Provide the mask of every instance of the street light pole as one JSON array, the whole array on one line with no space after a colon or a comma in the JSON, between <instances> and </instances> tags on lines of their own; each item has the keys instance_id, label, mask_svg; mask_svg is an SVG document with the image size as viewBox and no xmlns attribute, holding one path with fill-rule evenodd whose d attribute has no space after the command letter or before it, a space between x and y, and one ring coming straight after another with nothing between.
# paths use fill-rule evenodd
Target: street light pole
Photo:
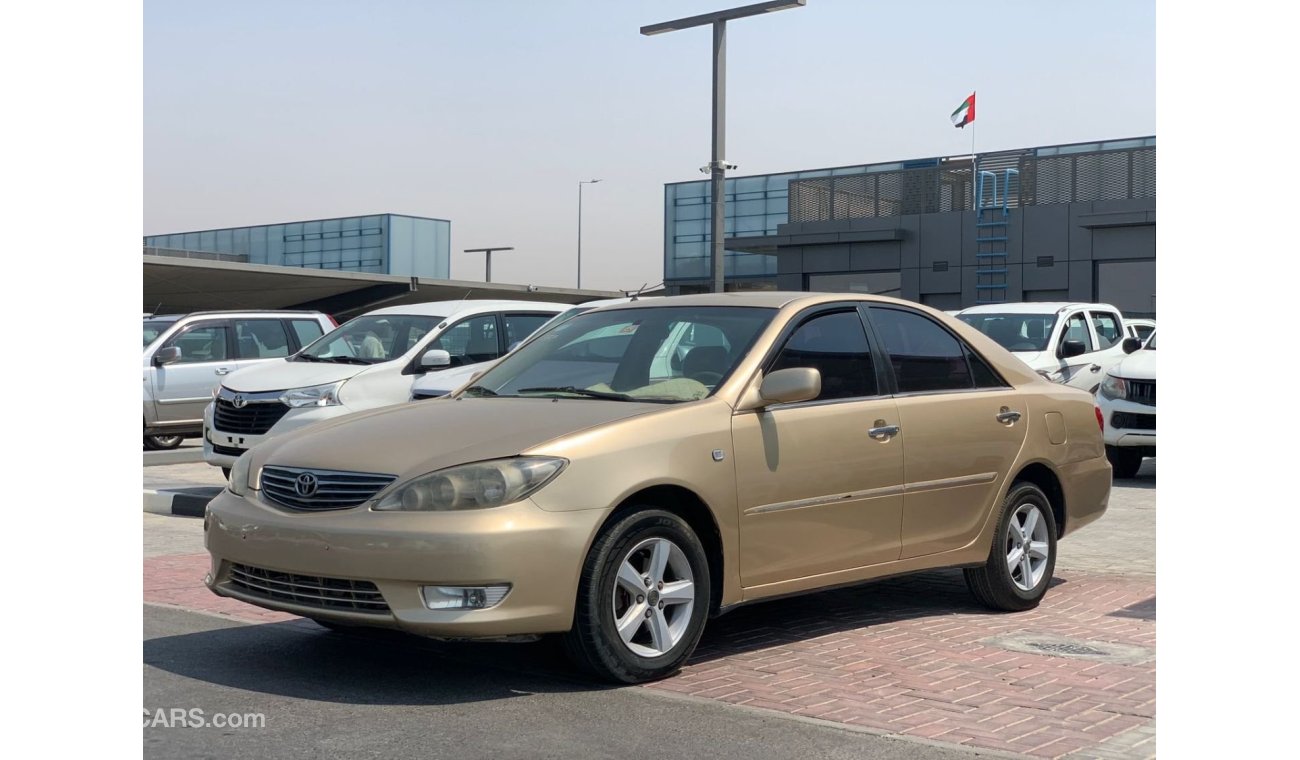
<instances>
[{"instance_id":1,"label":"street light pole","mask_svg":"<svg viewBox=\"0 0 1300 760\"><path fill-rule=\"evenodd\" d=\"M577 288L581 289L581 249L582 227L582 195L583 185L588 184L594 184L602 181L601 178L578 182L578 224L577 247Z\"/></svg>"},{"instance_id":2,"label":"street light pole","mask_svg":"<svg viewBox=\"0 0 1300 760\"><path fill-rule=\"evenodd\" d=\"M711 179L711 260L713 292L723 292L725 284L725 173L728 165L725 159L725 135L726 21L805 5L807 0L769 0L751 5L641 27L640 34L648 36L705 25L713 26L712 87L712 143L709 171Z\"/></svg>"},{"instance_id":3,"label":"street light pole","mask_svg":"<svg viewBox=\"0 0 1300 760\"><path fill-rule=\"evenodd\" d=\"M491 283L491 256L494 251L503 251L514 250L513 247L489 247L487 248L463 249L467 253L473 253L478 252L485 253L485 282Z\"/></svg>"}]
</instances>

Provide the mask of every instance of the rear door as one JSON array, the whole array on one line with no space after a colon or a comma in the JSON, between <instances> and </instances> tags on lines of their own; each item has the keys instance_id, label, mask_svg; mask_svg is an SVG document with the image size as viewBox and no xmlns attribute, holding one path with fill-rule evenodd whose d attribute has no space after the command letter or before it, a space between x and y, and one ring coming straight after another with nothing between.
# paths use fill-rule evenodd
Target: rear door
<instances>
[{"instance_id":1,"label":"rear door","mask_svg":"<svg viewBox=\"0 0 1300 760\"><path fill-rule=\"evenodd\" d=\"M212 389L221 382L223 377L238 368L228 321L223 319L207 319L193 322L168 339L161 347L178 347L181 351L180 360L171 364L154 368L155 399L160 423L201 422L204 407L212 400Z\"/></svg>"},{"instance_id":2,"label":"rear door","mask_svg":"<svg viewBox=\"0 0 1300 760\"><path fill-rule=\"evenodd\" d=\"M904 464L904 488L901 536L901 558L915 557L964 547L977 537L1024 442L1028 410L1019 395L974 351L948 329L921 313L902 306L870 306L870 324L888 357L903 446Z\"/></svg>"},{"instance_id":3,"label":"rear door","mask_svg":"<svg viewBox=\"0 0 1300 760\"><path fill-rule=\"evenodd\" d=\"M263 363L274 359L287 357L294 352L293 341L286 328L283 320L274 318L231 319L237 361L239 368Z\"/></svg>"},{"instance_id":4,"label":"rear door","mask_svg":"<svg viewBox=\"0 0 1300 760\"><path fill-rule=\"evenodd\" d=\"M539 328L555 317L556 314L544 312L505 312L503 315L506 349L511 350L519 343L526 339Z\"/></svg>"}]
</instances>

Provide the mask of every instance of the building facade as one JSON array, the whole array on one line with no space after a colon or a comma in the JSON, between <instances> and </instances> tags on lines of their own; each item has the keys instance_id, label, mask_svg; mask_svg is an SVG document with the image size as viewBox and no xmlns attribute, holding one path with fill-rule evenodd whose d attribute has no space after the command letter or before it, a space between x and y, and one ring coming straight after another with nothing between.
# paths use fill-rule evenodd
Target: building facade
<instances>
[{"instance_id":1,"label":"building facade","mask_svg":"<svg viewBox=\"0 0 1300 760\"><path fill-rule=\"evenodd\" d=\"M393 214L373 215L144 236L144 245L147 253L221 259L256 264L389 274L404 276L448 279L450 268L450 222L446 220Z\"/></svg>"},{"instance_id":2,"label":"building facade","mask_svg":"<svg viewBox=\"0 0 1300 760\"><path fill-rule=\"evenodd\" d=\"M1155 316L1155 137L1150 137L1042 147L983 154L911 160L727 179L725 270L728 288L880 293L909 299L947 310L983 303L1062 300L1110 302L1130 316ZM665 185L665 286L670 293L704 292L710 288L708 180Z\"/></svg>"}]
</instances>

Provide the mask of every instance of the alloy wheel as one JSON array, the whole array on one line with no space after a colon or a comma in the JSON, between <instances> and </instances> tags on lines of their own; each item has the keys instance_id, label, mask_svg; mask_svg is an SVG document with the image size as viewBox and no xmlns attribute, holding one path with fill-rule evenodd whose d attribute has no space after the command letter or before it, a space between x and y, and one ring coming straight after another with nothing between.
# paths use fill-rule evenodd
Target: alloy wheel
<instances>
[{"instance_id":1,"label":"alloy wheel","mask_svg":"<svg viewBox=\"0 0 1300 760\"><path fill-rule=\"evenodd\" d=\"M690 623L695 602L694 575L687 557L677 545L667 538L655 537L643 540L634 546L619 564L612 595L613 617L620 640L631 652L642 657L658 657L666 654L682 640Z\"/></svg>"},{"instance_id":2,"label":"alloy wheel","mask_svg":"<svg viewBox=\"0 0 1300 760\"><path fill-rule=\"evenodd\" d=\"M1038 504L1026 503L1017 507L1008 524L1006 538L1006 561L1012 580L1021 591L1029 592L1035 589L1041 581L1048 564L1050 549L1047 521L1043 517Z\"/></svg>"}]
</instances>

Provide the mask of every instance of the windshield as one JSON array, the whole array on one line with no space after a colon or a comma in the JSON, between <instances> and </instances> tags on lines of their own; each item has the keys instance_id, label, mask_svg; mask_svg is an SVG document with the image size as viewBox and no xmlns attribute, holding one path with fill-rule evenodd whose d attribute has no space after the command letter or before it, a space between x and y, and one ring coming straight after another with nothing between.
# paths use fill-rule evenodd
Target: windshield
<instances>
[{"instance_id":1,"label":"windshield","mask_svg":"<svg viewBox=\"0 0 1300 760\"><path fill-rule=\"evenodd\" d=\"M971 325L1010 351L1046 351L1057 318L1054 314L974 313L957 315L959 319Z\"/></svg>"},{"instance_id":2,"label":"windshield","mask_svg":"<svg viewBox=\"0 0 1300 760\"><path fill-rule=\"evenodd\" d=\"M1143 347L1146 350L1156 351L1156 334L1153 332Z\"/></svg>"},{"instance_id":3,"label":"windshield","mask_svg":"<svg viewBox=\"0 0 1300 760\"><path fill-rule=\"evenodd\" d=\"M437 316L405 315L394 314L378 316L362 316L348 322L318 339L294 357L298 361L331 361L372 364L396 359L409 351L445 318Z\"/></svg>"},{"instance_id":4,"label":"windshield","mask_svg":"<svg viewBox=\"0 0 1300 760\"><path fill-rule=\"evenodd\" d=\"M145 320L143 323L143 347L146 348L154 342L158 337L176 322L173 320Z\"/></svg>"},{"instance_id":5,"label":"windshield","mask_svg":"<svg viewBox=\"0 0 1300 760\"><path fill-rule=\"evenodd\" d=\"M706 398L724 381L776 313L773 309L745 307L659 307L611 310L579 314L540 335L487 371L464 395L492 397L505 396L589 398L676 403Z\"/></svg>"}]
</instances>

